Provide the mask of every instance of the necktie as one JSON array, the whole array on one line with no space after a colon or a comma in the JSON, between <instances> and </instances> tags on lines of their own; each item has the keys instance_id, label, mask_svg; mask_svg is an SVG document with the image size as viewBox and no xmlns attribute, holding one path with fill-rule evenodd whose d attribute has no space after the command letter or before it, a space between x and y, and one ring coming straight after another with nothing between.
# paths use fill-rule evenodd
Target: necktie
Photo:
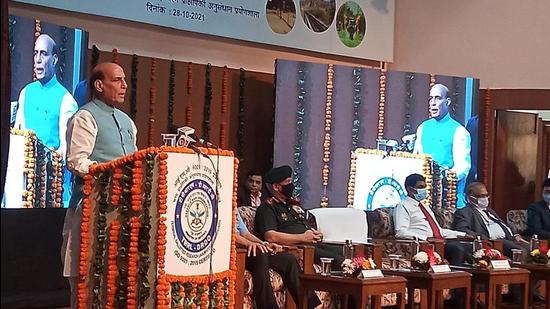
<instances>
[{"instance_id":1,"label":"necktie","mask_svg":"<svg viewBox=\"0 0 550 309\"><path fill-rule=\"evenodd\" d=\"M425 208L423 204L421 203L420 202L418 206L424 215L433 233L434 238L439 239L444 239L437 224L433 218Z\"/></svg>"},{"instance_id":2,"label":"necktie","mask_svg":"<svg viewBox=\"0 0 550 309\"><path fill-rule=\"evenodd\" d=\"M506 238L510 238L512 236L510 231L508 227L497 217L493 216L487 209L482 210L485 212L489 219L498 224L506 235Z\"/></svg>"}]
</instances>

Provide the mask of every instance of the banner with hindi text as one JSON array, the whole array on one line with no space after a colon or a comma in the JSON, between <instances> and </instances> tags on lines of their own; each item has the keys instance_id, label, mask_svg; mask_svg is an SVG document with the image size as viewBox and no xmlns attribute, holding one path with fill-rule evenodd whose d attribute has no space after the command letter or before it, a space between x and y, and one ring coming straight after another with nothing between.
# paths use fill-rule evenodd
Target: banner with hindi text
<instances>
[{"instance_id":1,"label":"banner with hindi text","mask_svg":"<svg viewBox=\"0 0 550 309\"><path fill-rule=\"evenodd\" d=\"M395 0L377 1L360 0L350 1L324 0L266 0L262 1L228 0L120 0L116 1L104 0L87 1L83 0L16 0L21 2L83 13L134 21L189 31L255 42L338 55L391 62L393 61L394 22Z\"/></svg>"}]
</instances>

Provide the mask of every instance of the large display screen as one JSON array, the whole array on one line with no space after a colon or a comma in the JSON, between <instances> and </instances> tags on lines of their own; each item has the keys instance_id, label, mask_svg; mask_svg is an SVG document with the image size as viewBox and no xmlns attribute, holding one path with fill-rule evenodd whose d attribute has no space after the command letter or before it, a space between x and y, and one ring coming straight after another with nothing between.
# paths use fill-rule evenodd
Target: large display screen
<instances>
[{"instance_id":1,"label":"large display screen","mask_svg":"<svg viewBox=\"0 0 550 309\"><path fill-rule=\"evenodd\" d=\"M72 176L65 167L66 151L66 133L68 120L87 99L85 81L87 74L86 62L88 39L88 34L82 30L17 16L10 16L9 21L11 68L11 101L3 104L11 104L11 122L10 149L4 197L2 199L2 208L22 208L67 207L71 194Z\"/></svg>"}]
</instances>

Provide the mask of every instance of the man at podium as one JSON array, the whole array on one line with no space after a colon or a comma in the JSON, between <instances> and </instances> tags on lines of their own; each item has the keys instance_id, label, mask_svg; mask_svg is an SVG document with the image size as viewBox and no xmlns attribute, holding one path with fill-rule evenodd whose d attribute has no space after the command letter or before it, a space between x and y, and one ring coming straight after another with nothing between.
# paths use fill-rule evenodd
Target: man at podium
<instances>
[{"instance_id":1,"label":"man at podium","mask_svg":"<svg viewBox=\"0 0 550 309\"><path fill-rule=\"evenodd\" d=\"M123 68L114 63L101 63L93 69L90 79L90 91L92 95L92 100L81 108L70 121L67 132L68 149L67 154L68 167L76 176L71 199L64 223L62 253L64 260L63 275L69 278L71 289L71 308L76 308L77 302L77 290L79 270L79 262L80 230L82 215L81 203L83 195L83 176L88 173L91 164L106 162L136 151L136 139L137 129L131 118L116 107L124 102L127 85Z\"/></svg>"},{"instance_id":2,"label":"man at podium","mask_svg":"<svg viewBox=\"0 0 550 309\"><path fill-rule=\"evenodd\" d=\"M426 120L417 127L416 138L413 153L429 154L437 164L444 168L448 168L455 172L458 180L457 187L457 208L465 207L464 194L465 183L471 167L471 137L467 130L449 114L449 107L451 100L448 94L448 88L442 84L436 84L430 89L429 100L429 110L431 118Z\"/></svg>"}]
</instances>

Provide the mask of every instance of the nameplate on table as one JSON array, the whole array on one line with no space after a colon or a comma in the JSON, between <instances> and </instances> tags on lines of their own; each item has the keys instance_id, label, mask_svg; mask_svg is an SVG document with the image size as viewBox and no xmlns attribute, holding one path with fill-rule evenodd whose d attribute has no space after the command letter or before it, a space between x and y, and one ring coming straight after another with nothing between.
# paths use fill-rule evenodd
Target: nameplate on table
<instances>
[{"instance_id":1,"label":"nameplate on table","mask_svg":"<svg viewBox=\"0 0 550 309\"><path fill-rule=\"evenodd\" d=\"M373 270L362 270L358 277L362 279L379 278L383 278L384 276L382 273L380 269L375 269Z\"/></svg>"},{"instance_id":2,"label":"nameplate on table","mask_svg":"<svg viewBox=\"0 0 550 309\"><path fill-rule=\"evenodd\" d=\"M442 273L451 272L450 266L446 264L442 264L440 265L432 265L430 269L431 272L436 273Z\"/></svg>"},{"instance_id":3,"label":"nameplate on table","mask_svg":"<svg viewBox=\"0 0 550 309\"><path fill-rule=\"evenodd\" d=\"M490 266L491 269L496 270L507 270L511 269L511 267L508 260L492 260Z\"/></svg>"}]
</instances>

